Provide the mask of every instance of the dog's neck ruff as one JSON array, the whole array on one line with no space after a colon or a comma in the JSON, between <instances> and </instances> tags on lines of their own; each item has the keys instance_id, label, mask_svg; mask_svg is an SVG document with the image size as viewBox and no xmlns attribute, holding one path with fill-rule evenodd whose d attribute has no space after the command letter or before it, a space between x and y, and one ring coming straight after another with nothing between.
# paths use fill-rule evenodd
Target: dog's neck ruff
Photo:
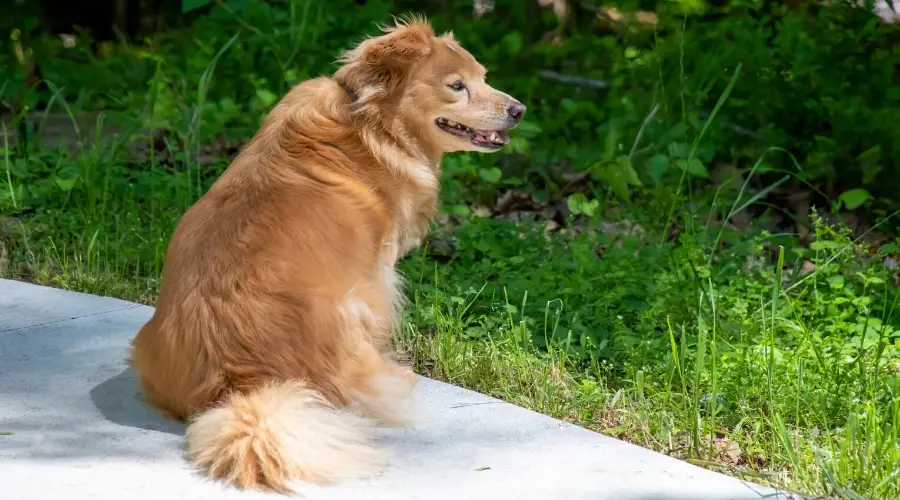
<instances>
[{"instance_id":1,"label":"dog's neck ruff","mask_svg":"<svg viewBox=\"0 0 900 500\"><path fill-rule=\"evenodd\" d=\"M381 133L370 128L368 133L364 132L360 134L364 144L378 160L396 172L409 178L417 184L431 188L436 188L438 181L435 173L441 160L430 159L413 141L398 135L387 127L381 127ZM336 79L337 84L346 92L353 110L352 114L366 113L366 99L360 100L360 93L345 81L341 79ZM393 143L393 148L385 148L379 139L375 138L379 136L386 138ZM370 120L364 120L372 124Z\"/></svg>"}]
</instances>

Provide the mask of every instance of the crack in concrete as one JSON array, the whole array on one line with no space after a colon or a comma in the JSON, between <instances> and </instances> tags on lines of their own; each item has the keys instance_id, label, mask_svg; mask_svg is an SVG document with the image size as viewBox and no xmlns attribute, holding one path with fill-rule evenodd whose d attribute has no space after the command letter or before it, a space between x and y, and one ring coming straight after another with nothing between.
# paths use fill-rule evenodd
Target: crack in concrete
<instances>
[{"instance_id":1,"label":"crack in concrete","mask_svg":"<svg viewBox=\"0 0 900 500\"><path fill-rule=\"evenodd\" d=\"M140 304L133 304L128 306L112 310L91 313L78 316L61 319L27 326L4 329L0 329L0 333L6 333L30 329L49 325L71 321L88 317L103 315L133 309L143 306Z\"/></svg>"}]
</instances>

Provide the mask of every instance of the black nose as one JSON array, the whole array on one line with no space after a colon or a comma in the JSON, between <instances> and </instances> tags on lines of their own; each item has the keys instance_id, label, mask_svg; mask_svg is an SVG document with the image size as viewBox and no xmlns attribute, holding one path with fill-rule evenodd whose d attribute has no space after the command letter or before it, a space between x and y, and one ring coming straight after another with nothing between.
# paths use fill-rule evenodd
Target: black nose
<instances>
[{"instance_id":1,"label":"black nose","mask_svg":"<svg viewBox=\"0 0 900 500\"><path fill-rule=\"evenodd\" d=\"M524 115L527 108L522 104L518 102L513 102L507 109L508 113L515 121L520 121Z\"/></svg>"}]
</instances>

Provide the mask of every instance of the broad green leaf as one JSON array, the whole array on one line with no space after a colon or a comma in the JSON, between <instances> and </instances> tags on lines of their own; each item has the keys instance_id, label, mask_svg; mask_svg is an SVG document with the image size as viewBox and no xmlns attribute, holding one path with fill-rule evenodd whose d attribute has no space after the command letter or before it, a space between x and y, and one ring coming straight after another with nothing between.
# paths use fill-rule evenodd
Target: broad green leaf
<instances>
[{"instance_id":1,"label":"broad green leaf","mask_svg":"<svg viewBox=\"0 0 900 500\"><path fill-rule=\"evenodd\" d=\"M510 32L505 35L502 40L502 43L507 53L514 55L518 54L522 49L524 45L522 35L518 32Z\"/></svg>"},{"instance_id":2,"label":"broad green leaf","mask_svg":"<svg viewBox=\"0 0 900 500\"><path fill-rule=\"evenodd\" d=\"M574 100L570 98L565 98L560 101L560 105L566 113L573 114L577 112L579 107L578 103Z\"/></svg>"},{"instance_id":3,"label":"broad green leaf","mask_svg":"<svg viewBox=\"0 0 900 500\"><path fill-rule=\"evenodd\" d=\"M70 191L74 187L76 180L75 178L65 179L67 178L58 178L54 179L54 181L58 188L65 192Z\"/></svg>"},{"instance_id":4,"label":"broad green leaf","mask_svg":"<svg viewBox=\"0 0 900 500\"><path fill-rule=\"evenodd\" d=\"M470 213L470 209L465 205L446 205L441 208L443 212L448 215L465 216Z\"/></svg>"},{"instance_id":5,"label":"broad green leaf","mask_svg":"<svg viewBox=\"0 0 900 500\"><path fill-rule=\"evenodd\" d=\"M513 131L514 135L528 138L533 137L540 135L543 131L537 123L530 121L525 120L519 123L514 132Z\"/></svg>"},{"instance_id":6,"label":"broad green leaf","mask_svg":"<svg viewBox=\"0 0 900 500\"><path fill-rule=\"evenodd\" d=\"M251 0L227 0L227 4L233 11L239 12L243 9L250 4Z\"/></svg>"},{"instance_id":7,"label":"broad green leaf","mask_svg":"<svg viewBox=\"0 0 900 500\"><path fill-rule=\"evenodd\" d=\"M687 160L681 159L676 160L676 165L680 168L695 176L706 178L710 178L710 176L707 167L698 159L694 158L689 163Z\"/></svg>"},{"instance_id":8,"label":"broad green leaf","mask_svg":"<svg viewBox=\"0 0 900 500\"><path fill-rule=\"evenodd\" d=\"M810 248L817 251L827 249L839 249L842 245L834 241L826 240L818 240L811 243Z\"/></svg>"},{"instance_id":9,"label":"broad green leaf","mask_svg":"<svg viewBox=\"0 0 900 500\"><path fill-rule=\"evenodd\" d=\"M862 168L863 178L863 183L866 185L870 185L874 183L878 175L883 169L882 165L875 164L877 165L866 166L865 164Z\"/></svg>"},{"instance_id":10,"label":"broad green leaf","mask_svg":"<svg viewBox=\"0 0 900 500\"><path fill-rule=\"evenodd\" d=\"M629 158L624 156L611 163L598 163L594 165L594 169L603 183L608 187L619 197L629 202L631 201L630 190L630 185L640 185L640 182Z\"/></svg>"},{"instance_id":11,"label":"broad green leaf","mask_svg":"<svg viewBox=\"0 0 900 500\"><path fill-rule=\"evenodd\" d=\"M209 2L209 0L182 0L182 13L186 13L199 8L206 6Z\"/></svg>"},{"instance_id":12,"label":"broad green leaf","mask_svg":"<svg viewBox=\"0 0 900 500\"><path fill-rule=\"evenodd\" d=\"M479 174L482 179L489 183L494 184L498 183L501 179L502 173L500 169L496 167L490 167L492 168L480 169Z\"/></svg>"},{"instance_id":13,"label":"broad green leaf","mask_svg":"<svg viewBox=\"0 0 900 500\"><path fill-rule=\"evenodd\" d=\"M675 158L683 159L687 159L690 154L690 145L684 142L677 142L669 144L668 149L669 156Z\"/></svg>"},{"instance_id":14,"label":"broad green leaf","mask_svg":"<svg viewBox=\"0 0 900 500\"><path fill-rule=\"evenodd\" d=\"M279 97L271 91L267 89L257 89L256 93L262 105L267 108L273 106Z\"/></svg>"},{"instance_id":15,"label":"broad green leaf","mask_svg":"<svg viewBox=\"0 0 900 500\"><path fill-rule=\"evenodd\" d=\"M682 121L678 123L671 128L662 135L656 143L662 144L666 144L676 139L684 137L687 132L689 128L688 124Z\"/></svg>"},{"instance_id":16,"label":"broad green leaf","mask_svg":"<svg viewBox=\"0 0 900 500\"><path fill-rule=\"evenodd\" d=\"M868 276L864 278L867 285L883 285L885 282L882 278L875 276Z\"/></svg>"},{"instance_id":17,"label":"broad green leaf","mask_svg":"<svg viewBox=\"0 0 900 500\"><path fill-rule=\"evenodd\" d=\"M529 152L530 142L526 138L514 136L510 138L510 142L508 146L508 152L512 153L525 154Z\"/></svg>"},{"instance_id":18,"label":"broad green leaf","mask_svg":"<svg viewBox=\"0 0 900 500\"><path fill-rule=\"evenodd\" d=\"M599 201L595 199L586 201L582 207L582 212L586 215L593 218L596 214L599 207Z\"/></svg>"},{"instance_id":19,"label":"broad green leaf","mask_svg":"<svg viewBox=\"0 0 900 500\"><path fill-rule=\"evenodd\" d=\"M604 146L603 161L609 161L613 159L618 149L620 133L618 128L615 123L610 123Z\"/></svg>"},{"instance_id":20,"label":"broad green leaf","mask_svg":"<svg viewBox=\"0 0 900 500\"><path fill-rule=\"evenodd\" d=\"M585 215L591 217L595 216L599 207L599 201L595 199L590 200L582 193L576 193L567 197L567 204L571 213L574 215Z\"/></svg>"},{"instance_id":21,"label":"broad green leaf","mask_svg":"<svg viewBox=\"0 0 900 500\"><path fill-rule=\"evenodd\" d=\"M864 165L873 165L880 162L882 155L882 150L881 145L877 145L869 149L858 155L857 159Z\"/></svg>"},{"instance_id":22,"label":"broad green leaf","mask_svg":"<svg viewBox=\"0 0 900 500\"><path fill-rule=\"evenodd\" d=\"M657 154L650 158L649 159L647 165L647 172L653 184L657 185L661 183L663 174L668 168L669 164L669 160L668 156L661 154Z\"/></svg>"},{"instance_id":23,"label":"broad green leaf","mask_svg":"<svg viewBox=\"0 0 900 500\"><path fill-rule=\"evenodd\" d=\"M839 196L839 200L850 210L854 210L860 207L867 201L872 199L872 195L864 189L858 188L856 189L852 189L845 192Z\"/></svg>"},{"instance_id":24,"label":"broad green leaf","mask_svg":"<svg viewBox=\"0 0 900 500\"><path fill-rule=\"evenodd\" d=\"M614 164L608 163L598 163L593 168L596 172L596 178L600 183L613 191L620 198L630 201L630 191L625 180L616 173L617 168Z\"/></svg>"},{"instance_id":25,"label":"broad green leaf","mask_svg":"<svg viewBox=\"0 0 900 500\"><path fill-rule=\"evenodd\" d=\"M620 156L616 162L619 171L630 185L642 186L643 185L638 176L629 157L627 156Z\"/></svg>"},{"instance_id":26,"label":"broad green leaf","mask_svg":"<svg viewBox=\"0 0 900 500\"><path fill-rule=\"evenodd\" d=\"M827 282L832 288L837 289L843 288L845 282L845 278L841 275L836 275L827 278Z\"/></svg>"},{"instance_id":27,"label":"broad green leaf","mask_svg":"<svg viewBox=\"0 0 900 500\"><path fill-rule=\"evenodd\" d=\"M570 212L574 215L578 215L582 214L584 209L583 207L587 203L587 199L583 193L574 193L567 198L567 204Z\"/></svg>"},{"instance_id":28,"label":"broad green leaf","mask_svg":"<svg viewBox=\"0 0 900 500\"><path fill-rule=\"evenodd\" d=\"M860 163L860 167L862 175L863 184L868 185L874 183L879 173L883 170L883 166L880 164L882 157L882 150L881 145L877 145L860 154L857 158Z\"/></svg>"}]
</instances>

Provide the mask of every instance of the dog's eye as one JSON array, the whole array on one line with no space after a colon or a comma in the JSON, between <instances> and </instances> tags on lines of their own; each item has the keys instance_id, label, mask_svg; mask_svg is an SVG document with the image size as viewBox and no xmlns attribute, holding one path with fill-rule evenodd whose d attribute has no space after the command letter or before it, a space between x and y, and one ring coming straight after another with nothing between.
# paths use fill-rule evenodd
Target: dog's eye
<instances>
[{"instance_id":1,"label":"dog's eye","mask_svg":"<svg viewBox=\"0 0 900 500\"><path fill-rule=\"evenodd\" d=\"M463 90L466 88L464 83L461 81L457 81L447 86L454 91L458 92Z\"/></svg>"}]
</instances>

